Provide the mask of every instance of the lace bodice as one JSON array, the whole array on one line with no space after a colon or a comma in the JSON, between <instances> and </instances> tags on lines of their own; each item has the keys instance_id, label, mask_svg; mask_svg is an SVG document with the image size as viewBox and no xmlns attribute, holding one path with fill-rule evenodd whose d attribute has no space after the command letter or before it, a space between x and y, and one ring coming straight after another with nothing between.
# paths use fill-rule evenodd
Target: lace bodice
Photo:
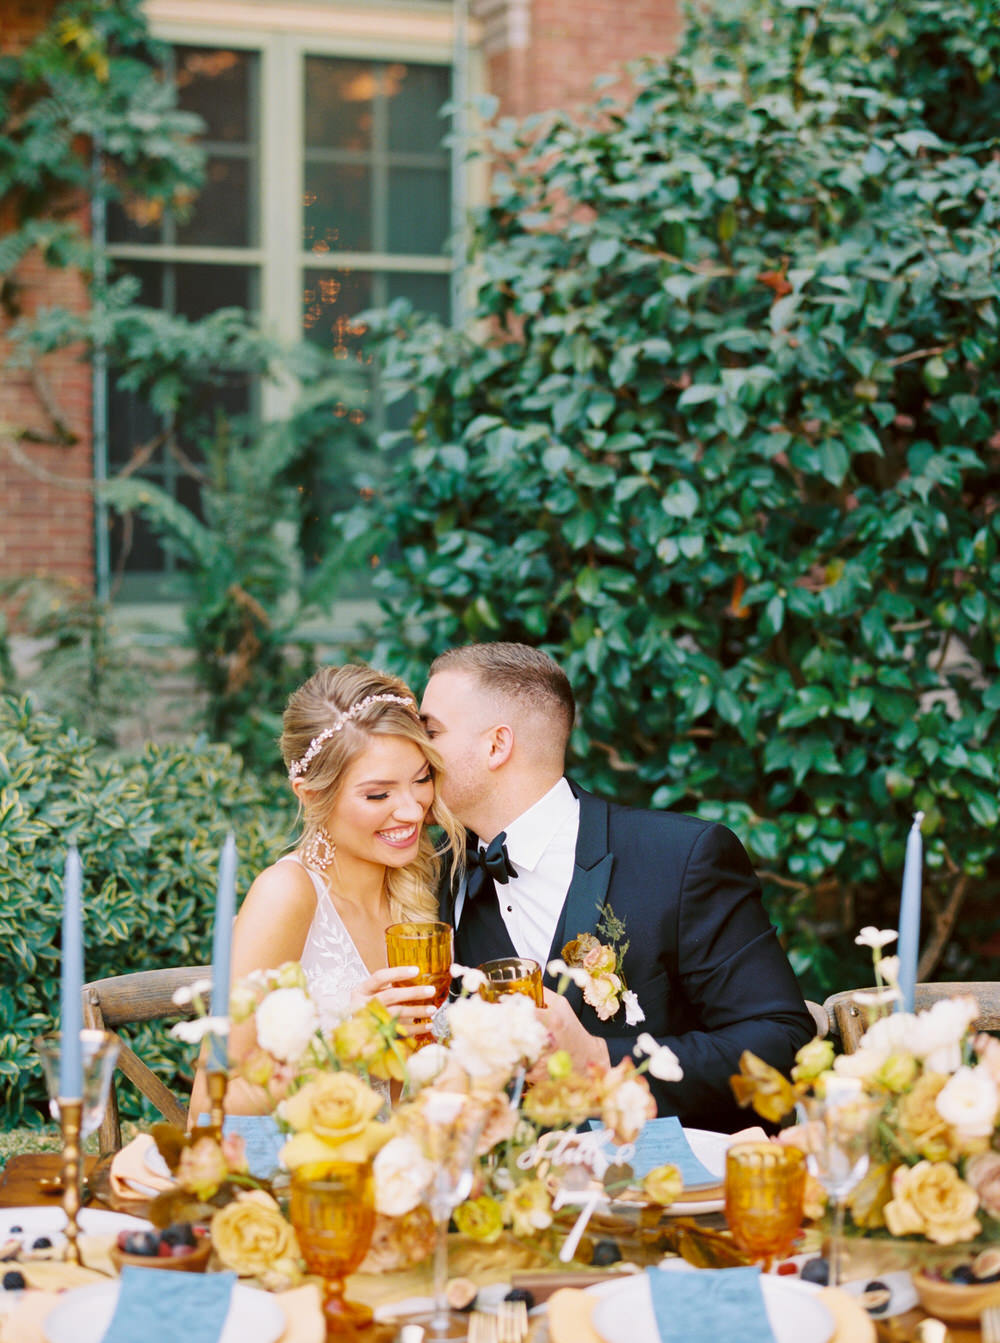
<instances>
[{"instance_id":1,"label":"lace bodice","mask_svg":"<svg viewBox=\"0 0 1000 1343\"><path fill-rule=\"evenodd\" d=\"M297 854L291 854L278 861L294 861L299 863L313 881L317 897L317 906L300 958L310 992L320 1014L323 1028L329 1029L349 1013L351 991L369 976L369 972L331 899L321 876L303 863Z\"/></svg>"}]
</instances>

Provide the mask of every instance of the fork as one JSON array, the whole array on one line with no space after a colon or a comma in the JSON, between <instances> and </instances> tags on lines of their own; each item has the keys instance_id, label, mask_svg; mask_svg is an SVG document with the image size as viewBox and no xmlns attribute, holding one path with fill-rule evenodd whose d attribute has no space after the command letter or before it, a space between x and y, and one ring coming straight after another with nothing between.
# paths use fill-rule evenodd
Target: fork
<instances>
[{"instance_id":1,"label":"fork","mask_svg":"<svg viewBox=\"0 0 1000 1343\"><path fill-rule=\"evenodd\" d=\"M527 1306L524 1300L502 1300L499 1304L496 1318L497 1328L497 1343L524 1343L529 1329ZM995 1343L1000 1343L999 1337Z\"/></svg>"},{"instance_id":2,"label":"fork","mask_svg":"<svg viewBox=\"0 0 1000 1343\"><path fill-rule=\"evenodd\" d=\"M980 1317L980 1326L982 1343L1000 1343L1000 1307L996 1306L986 1307Z\"/></svg>"}]
</instances>

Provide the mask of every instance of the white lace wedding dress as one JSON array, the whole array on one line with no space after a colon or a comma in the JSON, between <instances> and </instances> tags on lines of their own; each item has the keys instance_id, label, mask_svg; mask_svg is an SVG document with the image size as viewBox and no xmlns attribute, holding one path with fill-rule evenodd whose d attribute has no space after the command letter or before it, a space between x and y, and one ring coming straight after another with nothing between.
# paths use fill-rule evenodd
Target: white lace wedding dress
<instances>
[{"instance_id":1,"label":"white lace wedding dress","mask_svg":"<svg viewBox=\"0 0 1000 1343\"><path fill-rule=\"evenodd\" d=\"M296 861L310 877L316 890L317 906L300 958L310 993L319 1013L324 1030L331 1028L349 1014L351 993L361 982L369 977L369 973L348 931L334 905L321 875L306 865L297 854L292 853L278 861Z\"/></svg>"}]
</instances>

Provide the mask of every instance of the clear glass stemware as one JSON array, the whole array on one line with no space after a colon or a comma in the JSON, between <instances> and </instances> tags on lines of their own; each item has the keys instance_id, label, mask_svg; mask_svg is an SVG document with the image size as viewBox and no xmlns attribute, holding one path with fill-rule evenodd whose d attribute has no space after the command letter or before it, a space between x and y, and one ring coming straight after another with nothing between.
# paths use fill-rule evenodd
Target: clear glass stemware
<instances>
[{"instance_id":1,"label":"clear glass stemware","mask_svg":"<svg viewBox=\"0 0 1000 1343\"><path fill-rule=\"evenodd\" d=\"M94 1029L83 1029L80 1034L83 1063L83 1094L82 1098L81 1141L96 1131L104 1117L120 1043L112 1034ZM49 1097L49 1110L53 1119L59 1121L59 1085L61 1032L53 1032L33 1039L33 1045L41 1060Z\"/></svg>"}]
</instances>

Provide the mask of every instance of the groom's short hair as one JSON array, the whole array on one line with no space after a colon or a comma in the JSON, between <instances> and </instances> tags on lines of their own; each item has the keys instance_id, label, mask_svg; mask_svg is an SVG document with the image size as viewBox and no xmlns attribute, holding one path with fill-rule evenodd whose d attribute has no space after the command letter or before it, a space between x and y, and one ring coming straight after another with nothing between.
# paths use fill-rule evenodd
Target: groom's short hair
<instances>
[{"instance_id":1,"label":"groom's short hair","mask_svg":"<svg viewBox=\"0 0 1000 1343\"><path fill-rule=\"evenodd\" d=\"M549 655L528 645L510 642L495 642L469 645L448 650L437 657L430 666L430 676L446 671L461 672L471 675L481 688L504 700L517 702L530 712L544 714L546 720L559 728L564 750L575 719L575 699L567 676Z\"/></svg>"}]
</instances>

